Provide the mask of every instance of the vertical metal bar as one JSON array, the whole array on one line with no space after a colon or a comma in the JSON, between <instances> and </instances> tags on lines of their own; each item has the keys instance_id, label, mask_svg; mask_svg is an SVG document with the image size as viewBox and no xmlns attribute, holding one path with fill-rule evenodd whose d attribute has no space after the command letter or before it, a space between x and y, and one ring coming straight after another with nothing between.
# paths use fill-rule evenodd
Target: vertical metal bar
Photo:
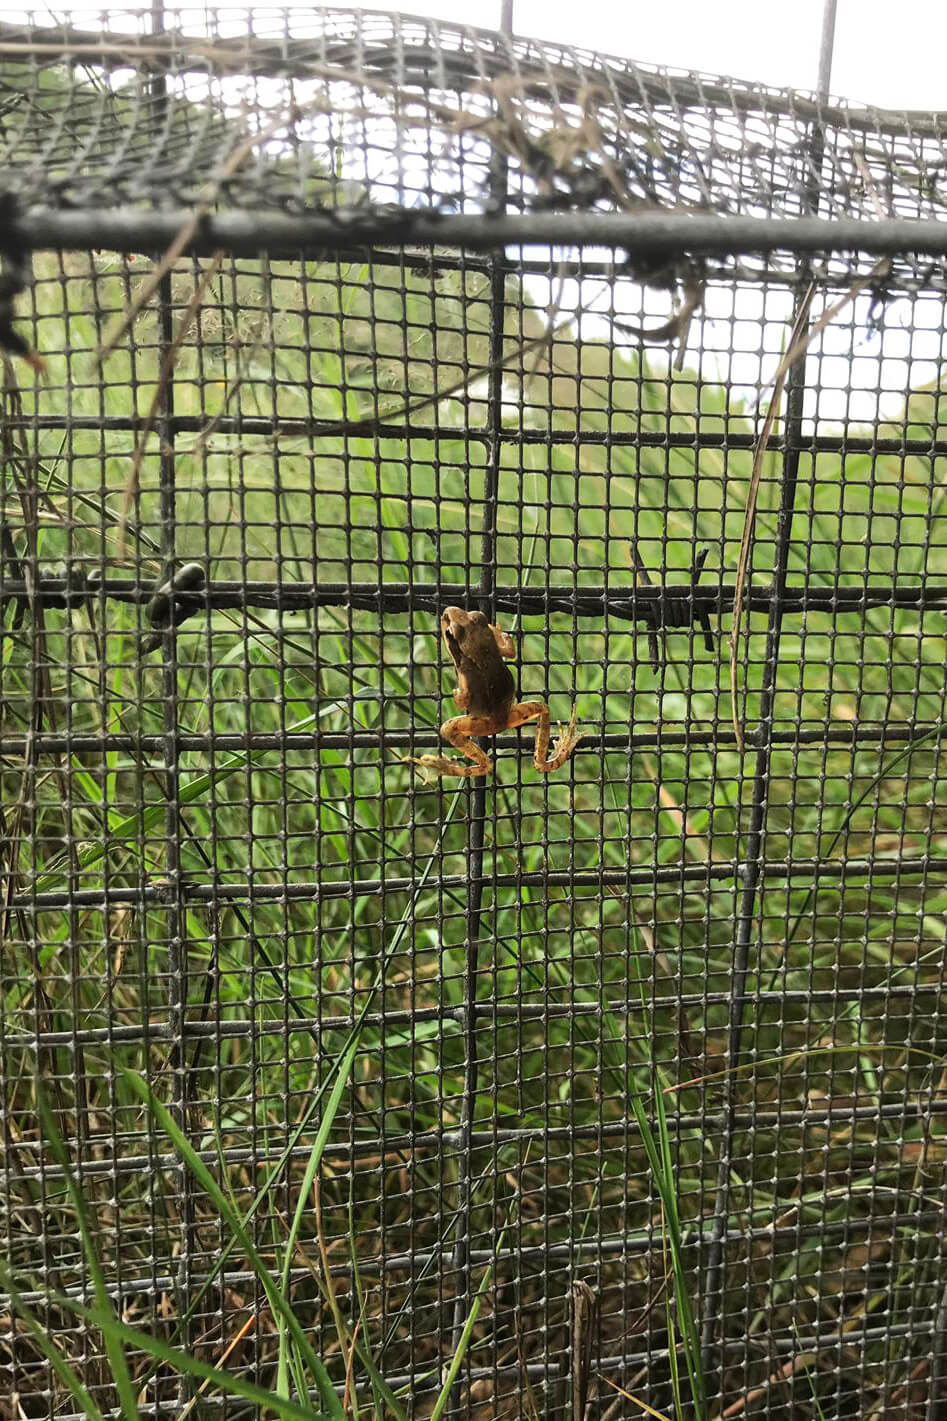
<instances>
[{"instance_id":1,"label":"vertical metal bar","mask_svg":"<svg viewBox=\"0 0 947 1421\"><path fill-rule=\"evenodd\" d=\"M184 906L181 898L179 776L177 733L178 708L175 638L169 637L162 667L163 713L163 783L166 800L164 824L166 847L167 908L166 913L168 991L169 1057L172 1085L171 1109L181 1130L188 1131L187 1106L187 1063L183 1028L187 996L187 971ZM175 554L176 466L173 371L168 364L173 342L173 293L171 272L164 274L157 289L157 378L159 382L155 429L159 442L159 500L164 571L170 575ZM189 1173L182 1164L178 1169L181 1251L176 1281L182 1305L188 1302L194 1216ZM157 127L165 125L167 113L167 86L165 76L156 71L150 81ZM152 34L164 33L165 19L163 0L151 0ZM181 1403L187 1402L192 1390L182 1372L179 1389ZM189 1328L181 1341L189 1347ZM161 381L167 365L167 378Z\"/></svg>"},{"instance_id":2,"label":"vertical metal bar","mask_svg":"<svg viewBox=\"0 0 947 1421\"><path fill-rule=\"evenodd\" d=\"M930 1381L926 1412L926 1421L947 1421L947 1285L946 1283L939 1300L934 1322L931 1346L931 1358ZM941 1240L944 1236L944 1225L942 1225Z\"/></svg>"},{"instance_id":3,"label":"vertical metal bar","mask_svg":"<svg viewBox=\"0 0 947 1421\"><path fill-rule=\"evenodd\" d=\"M483 777L473 781L469 792L467 850L469 869L469 891L465 930L465 968L463 1026L465 1068L463 1095L458 1133L458 1209L452 1267L456 1288L451 1346L456 1353L472 1298L469 1250L472 1207L471 1133L479 1080L477 1029L477 998L479 967L479 946L482 930L483 862L487 792ZM496 506L500 472L506 264L505 252L501 249L492 257L487 415L488 445L484 471L483 516L478 597L480 609L492 620L495 583ZM507 196L508 162L498 151L493 160L490 187L495 211L505 210ZM459 1373L450 1401L450 1417L460 1417L463 1380ZM501 29L506 36L512 33L513 0L502 0Z\"/></svg>"},{"instance_id":4,"label":"vertical metal bar","mask_svg":"<svg viewBox=\"0 0 947 1421\"><path fill-rule=\"evenodd\" d=\"M819 97L824 101L828 96L830 89L836 27L837 9L837 0L825 0L820 47L818 78L817 84Z\"/></svg>"},{"instance_id":5,"label":"vertical metal bar","mask_svg":"<svg viewBox=\"0 0 947 1421\"><path fill-rule=\"evenodd\" d=\"M736 1077L733 1071L739 1060L747 996L746 984L765 839L775 700L782 615L788 567L789 548L800 461L807 358L804 354L788 372L786 383L787 406L784 439L783 480L776 535L776 557L766 643L750 817L745 854L739 871L742 887L735 925L734 952L729 1010L724 1101L721 1117L721 1141L715 1192L714 1217L709 1245L702 1308L702 1369L708 1376L723 1322L721 1311L724 1298L724 1243L728 1220ZM807 147L809 174L805 189L804 211L818 212L824 144L821 128L814 124ZM818 78L820 99L827 96L830 83L837 0L825 0ZM809 263L806 259L800 264L791 324L798 318L809 282Z\"/></svg>"}]
</instances>

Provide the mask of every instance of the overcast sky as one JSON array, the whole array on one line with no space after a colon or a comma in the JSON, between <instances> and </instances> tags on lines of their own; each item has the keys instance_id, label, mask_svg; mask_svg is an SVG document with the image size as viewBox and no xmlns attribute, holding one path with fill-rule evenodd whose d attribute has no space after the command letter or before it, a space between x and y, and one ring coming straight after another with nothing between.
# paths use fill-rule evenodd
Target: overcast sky
<instances>
[{"instance_id":1,"label":"overcast sky","mask_svg":"<svg viewBox=\"0 0 947 1421\"><path fill-rule=\"evenodd\" d=\"M646 62L812 91L816 86L825 0L674 0L617 3L613 0L513 0L514 31ZM852 101L886 108L947 109L947 2L931 0L838 0L831 85L833 95ZM943 345L940 332L898 330L901 314L896 308L883 341L850 331L851 315L824 334L819 416L830 421L847 417L867 421L900 408L906 375L905 356L911 352L915 385L936 378ZM459 0L417 0L411 9L451 19L473 19L469 3ZM490 0L476 12L478 25L499 25L500 0ZM740 380L740 361L731 366L731 379Z\"/></svg>"},{"instance_id":2,"label":"overcast sky","mask_svg":"<svg viewBox=\"0 0 947 1421\"><path fill-rule=\"evenodd\" d=\"M809 90L816 88L824 0L646 0L513 0L516 33L590 48L622 57L672 67ZM942 0L838 0L835 53L831 88L836 96L885 107L947 110L947 4ZM501 0L411 0L400 6L350 0L352 8L397 9L489 27L499 27ZM45 7L37 0L32 8L38 17L43 11L95 27L95 8L85 0L62 0ZM121 12L150 10L150 0L130 0L109 7L113 28L121 29ZM273 13L275 5L244 0L244 10ZM7 19L19 15L27 6L3 5ZM289 3L286 8L312 12L312 4ZM192 0L179 0L179 6L198 9ZM165 0L168 13L175 11L175 0Z\"/></svg>"},{"instance_id":3,"label":"overcast sky","mask_svg":"<svg viewBox=\"0 0 947 1421\"><path fill-rule=\"evenodd\" d=\"M662 0L514 0L514 30L522 34L584 46L631 59L805 89L816 88L824 0ZM947 109L947 5L941 0L838 0L832 91L840 97L886 107ZM417 0L395 8L493 27L499 24L500 0L471 5L468 0ZM385 8L375 3L360 8Z\"/></svg>"}]
</instances>

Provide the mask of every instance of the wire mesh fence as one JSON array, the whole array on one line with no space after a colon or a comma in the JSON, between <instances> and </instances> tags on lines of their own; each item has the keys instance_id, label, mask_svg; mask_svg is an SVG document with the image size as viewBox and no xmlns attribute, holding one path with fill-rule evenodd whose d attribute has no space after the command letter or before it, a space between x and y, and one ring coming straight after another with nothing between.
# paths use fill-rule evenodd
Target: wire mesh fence
<instances>
[{"instance_id":1,"label":"wire mesh fence","mask_svg":"<svg viewBox=\"0 0 947 1421\"><path fill-rule=\"evenodd\" d=\"M947 1402L944 1213L945 688L947 571L942 391L944 138L939 116L891 115L422 20L366 12L180 10L102 15L100 25L0 24L4 380L2 414L0 767L3 903L0 1417L109 1413L252 1415L281 1388L325 1414L600 1418L656 1412L700 1416L940 1417ZM552 771L514 707L540 701L583 738ZM438 728L459 711L488 733L480 752ZM914 247L903 236L910 218L931 223Z\"/></svg>"}]
</instances>

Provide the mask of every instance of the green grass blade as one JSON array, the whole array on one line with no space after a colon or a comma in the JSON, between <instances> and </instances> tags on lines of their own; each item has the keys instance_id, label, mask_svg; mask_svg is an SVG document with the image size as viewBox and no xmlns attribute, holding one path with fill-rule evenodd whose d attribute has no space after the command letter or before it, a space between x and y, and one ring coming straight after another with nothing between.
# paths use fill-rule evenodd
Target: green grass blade
<instances>
[{"instance_id":1,"label":"green grass blade","mask_svg":"<svg viewBox=\"0 0 947 1421\"><path fill-rule=\"evenodd\" d=\"M93 866L104 858L115 840L139 841L151 829L163 825L167 807L163 801L118 820L108 827L108 839L87 845L78 853L78 864L80 872ZM182 807L204 799L211 787L237 772L262 763L270 751L235 752L211 771L202 772L180 786L176 802ZM335 701L287 728L287 735L308 732L325 716L336 711L340 703ZM61 868L55 864L36 877L32 891L41 892L54 886L60 876Z\"/></svg>"},{"instance_id":2,"label":"green grass blade","mask_svg":"<svg viewBox=\"0 0 947 1421\"><path fill-rule=\"evenodd\" d=\"M316 1136L298 1193L297 1201L287 1238L282 1282L284 1290L288 1292L291 1265L303 1218L309 1207L309 1196L317 1173L320 1167L326 1143L353 1066L358 1046L358 1037L353 1037L333 1071L335 1078L325 1110L320 1121Z\"/></svg>"},{"instance_id":3,"label":"green grass blade","mask_svg":"<svg viewBox=\"0 0 947 1421\"><path fill-rule=\"evenodd\" d=\"M67 1189L76 1215L83 1251L100 1314L115 1317L94 1239L91 1218L86 1202L75 1180L65 1146L47 1099L42 1079L37 1072L34 1078L38 1114L44 1137L58 1165L62 1169ZM127 1421L135 1421L138 1416L136 1393L132 1383L123 1346L111 1333L104 1333L105 1349L122 1412Z\"/></svg>"},{"instance_id":4,"label":"green grass blade","mask_svg":"<svg viewBox=\"0 0 947 1421\"><path fill-rule=\"evenodd\" d=\"M350 1191L349 1204L349 1248L355 1291L358 1303L361 1334L358 1340L358 1353L366 1369L372 1388L376 1411L380 1416L382 1399L398 1421L408 1421L408 1417L391 1388L382 1376L375 1362L367 1336L367 1317L366 1304L355 1243L355 1227L352 1196Z\"/></svg>"},{"instance_id":5,"label":"green grass blade","mask_svg":"<svg viewBox=\"0 0 947 1421\"><path fill-rule=\"evenodd\" d=\"M645 1092L639 1092L631 1082L629 1102L639 1130L662 1206L665 1243L670 1254L674 1284L673 1293L695 1414L699 1421L706 1415L706 1392L703 1375L699 1334L694 1313L689 1281L683 1259L683 1239L675 1183L675 1174L664 1092L660 1090L650 1093L654 1101L657 1134L652 1128L644 1106ZM634 951L632 961L643 1012L647 1011L647 997L639 952ZM677 1377L676 1349L672 1346L672 1376ZM675 1383L675 1400L680 1413L679 1378Z\"/></svg>"},{"instance_id":6,"label":"green grass blade","mask_svg":"<svg viewBox=\"0 0 947 1421\"><path fill-rule=\"evenodd\" d=\"M469 1347L471 1337L482 1307L484 1297L492 1281L495 1263L491 1262L485 1269L465 1322L457 1347L431 1414L430 1421L439 1421L449 1401L451 1393ZM507 1230L504 1227L497 1244L496 1255L501 1253Z\"/></svg>"},{"instance_id":7,"label":"green grass blade","mask_svg":"<svg viewBox=\"0 0 947 1421\"><path fill-rule=\"evenodd\" d=\"M304 1215L310 1207L310 1199L313 1183L320 1168L326 1143L353 1066L358 1046L358 1037L353 1036L332 1072L334 1080L327 1104L322 1116L297 1195L296 1205L285 1244L284 1261L281 1283L284 1294L289 1296L291 1267ZM281 1335L278 1373L281 1382L285 1382L285 1370L287 1365L288 1339L285 1330ZM326 1279L326 1288L331 1288L331 1281Z\"/></svg>"},{"instance_id":8,"label":"green grass blade","mask_svg":"<svg viewBox=\"0 0 947 1421\"><path fill-rule=\"evenodd\" d=\"M426 881L438 860L436 848L428 859L420 876L417 889L384 951L371 989L366 995L359 1013L349 1034L334 1072L335 1078L329 1104L320 1126L307 1169L304 1184L299 1194L289 1239L294 1243L305 1206L341 1096L351 1070L367 1017L377 991L383 981L388 962L397 954ZM460 799L458 790L443 822L438 842L440 846ZM284 1286L293 1249L287 1245ZM283 1372L281 1357L281 1377Z\"/></svg>"},{"instance_id":9,"label":"green grass blade","mask_svg":"<svg viewBox=\"0 0 947 1421\"><path fill-rule=\"evenodd\" d=\"M37 1348L47 1360L52 1370L89 1421L105 1421L105 1417L93 1400L79 1378L50 1337L47 1330L25 1302L5 1261L0 1257L0 1285L9 1298L11 1305L23 1323Z\"/></svg>"},{"instance_id":10,"label":"green grass blade","mask_svg":"<svg viewBox=\"0 0 947 1421\"><path fill-rule=\"evenodd\" d=\"M292 1308L256 1247L228 1198L167 1109L156 1097L145 1079L122 1067L120 1074L130 1089L147 1107L162 1130L212 1201L232 1234L238 1239L265 1292L276 1321L285 1324L301 1357L311 1372L329 1416L345 1421L342 1407L324 1364L315 1352Z\"/></svg>"},{"instance_id":11,"label":"green grass blade","mask_svg":"<svg viewBox=\"0 0 947 1421\"><path fill-rule=\"evenodd\" d=\"M913 737L906 746L892 756L869 782L848 810L824 853L819 849L822 860L830 858L837 848L858 810L876 789L901 762L909 758L917 748L932 738L941 734L947 729L947 722L939 721ZM793 921L784 939L777 963L771 970L768 985L763 989L766 994L772 992L778 975L779 967L803 920L816 890L814 884L808 890L802 906Z\"/></svg>"},{"instance_id":12,"label":"green grass blade","mask_svg":"<svg viewBox=\"0 0 947 1421\"><path fill-rule=\"evenodd\" d=\"M291 1160L295 1150L318 1108L323 1096L328 1089L331 1081L331 1076L317 1090L279 1156L261 1185L246 1211L240 1217L243 1228L248 1228L262 1204L268 1199L274 1186ZM174 1324L176 1331L185 1325L196 1313L205 1297L224 1268L228 1259L237 1246L238 1240L232 1235L215 1260L207 1276L184 1311Z\"/></svg>"},{"instance_id":13,"label":"green grass blade","mask_svg":"<svg viewBox=\"0 0 947 1421\"><path fill-rule=\"evenodd\" d=\"M118 1320L114 1313L106 1314L97 1308L90 1308L68 1297L59 1297L58 1303L111 1337L116 1344L137 1349L184 1374L214 1384L222 1390L255 1403L262 1408L261 1415L270 1410L285 1421L332 1421L328 1414L288 1398L281 1397L239 1376L209 1364L151 1334L136 1329Z\"/></svg>"}]
</instances>

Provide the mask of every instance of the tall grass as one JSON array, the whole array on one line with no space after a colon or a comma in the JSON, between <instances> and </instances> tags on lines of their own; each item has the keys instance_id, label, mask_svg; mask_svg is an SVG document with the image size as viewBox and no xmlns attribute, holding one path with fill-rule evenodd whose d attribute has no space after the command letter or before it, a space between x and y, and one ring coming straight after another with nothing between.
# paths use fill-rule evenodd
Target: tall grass
<instances>
[{"instance_id":1,"label":"tall grass","mask_svg":"<svg viewBox=\"0 0 947 1421\"><path fill-rule=\"evenodd\" d=\"M945 890L935 866L946 842L940 755L946 649L941 613L898 605L788 616L780 646L766 831L741 1062L727 1062L728 987L753 771L733 746L725 661L685 630L671 634L656 678L642 632L618 614L522 616L516 630L523 694L545 694L563 721L575 699L589 738L565 772L540 783L512 735L496 741L497 776L486 786L484 883L476 985L479 1073L469 1159L457 1155L465 1075L469 790L420 786L399 755L435 744L446 688L433 605L379 616L372 588L477 585L487 452L479 390L442 401L423 435L312 435L305 421L360 417L432 394L434 376L487 357L488 290L477 272L441 278L341 263L297 267L242 264L215 277L175 379L176 557L201 559L214 582L357 585L355 602L300 611L237 605L189 620L176 635L174 775L164 762L168 689L160 657L139 661L137 605L108 598L30 618L7 602L2 650L3 733L22 747L3 761L4 868L25 906L5 915L2 1046L6 1151L3 1286L20 1321L0 1361L22 1394L49 1389L54 1410L123 1411L228 1392L282 1416L436 1414L456 1381L470 1405L510 1417L526 1402L556 1412L572 1275L591 1268L601 1304L596 1356L649 1358L608 1374L658 1410L706 1415L765 1385L792 1406L792 1373L774 1384L771 1351L860 1312L868 1340L797 1377L825 1417L908 1379L940 1289L929 1172L939 1171ZM696 546L710 544L716 575L733 574L756 424L718 385L651 367L632 353L562 340L526 379L509 379L497 503L496 581L500 589L632 588L631 536L649 567L684 580ZM148 411L158 371L154 318L146 312L99 377L92 354L138 273L102 255L40 265L37 336L51 383L5 406L5 520L19 559L42 574L68 558L147 582L164 566L157 433L149 438L124 546L118 531L136 436L106 418ZM943 581L947 565L941 467L923 455L804 455L794 518L790 582L824 589ZM736 1111L723 1334L747 1345L746 1363L703 1376L696 1342L726 1079ZM754 564L758 582L770 571L781 475L774 447L762 483ZM759 715L766 620L754 613L743 671L746 727ZM463 1227L472 1263L467 1324L453 1349L454 1246ZM940 407L924 392L909 402L903 428L932 439ZM35 755L34 733L69 734L68 750ZM182 310L196 279L183 265L173 284ZM870 1321L911 1322L885 1342ZM459 1212L460 1175L469 1168L472 1206Z\"/></svg>"}]
</instances>

